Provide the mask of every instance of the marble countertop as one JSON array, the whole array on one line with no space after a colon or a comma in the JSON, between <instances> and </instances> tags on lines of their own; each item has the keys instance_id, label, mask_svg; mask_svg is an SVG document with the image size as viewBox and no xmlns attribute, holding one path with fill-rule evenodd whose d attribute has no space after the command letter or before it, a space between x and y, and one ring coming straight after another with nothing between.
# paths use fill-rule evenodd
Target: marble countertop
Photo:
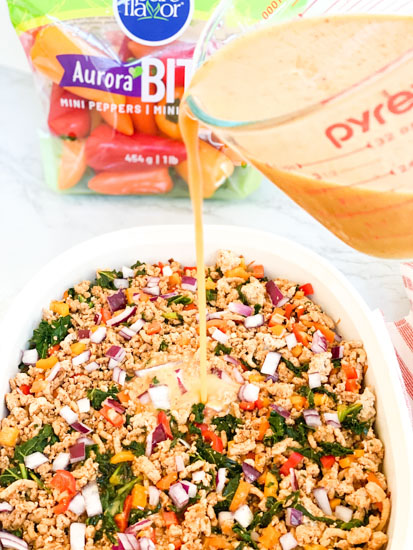
<instances>
[{"instance_id":1,"label":"marble countertop","mask_svg":"<svg viewBox=\"0 0 413 550\"><path fill-rule=\"evenodd\" d=\"M37 130L41 116L41 110L30 75L8 68L0 67L0 226L1 230L0 249L1 264L0 275L0 317L13 298L36 271L59 252L77 243L105 232L134 226L163 223L178 224L193 222L190 200L146 197L63 196L52 192L44 185ZM398 262L374 259L352 250L332 235L267 181L263 181L261 188L247 200L231 202L210 201L205 204L205 223L244 225L282 235L303 244L332 262L350 281L362 295L371 308L380 308L389 321L403 317L408 312L408 301L404 294Z\"/></svg>"}]
</instances>

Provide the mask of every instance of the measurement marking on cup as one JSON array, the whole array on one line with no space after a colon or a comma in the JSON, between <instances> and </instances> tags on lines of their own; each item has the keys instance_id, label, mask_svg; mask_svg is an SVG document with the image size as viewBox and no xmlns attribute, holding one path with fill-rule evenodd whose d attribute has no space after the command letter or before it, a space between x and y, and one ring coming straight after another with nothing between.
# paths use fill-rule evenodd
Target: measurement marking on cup
<instances>
[{"instance_id":1,"label":"measurement marking on cup","mask_svg":"<svg viewBox=\"0 0 413 550\"><path fill-rule=\"evenodd\" d=\"M341 158L347 157L365 150L365 149L372 148L372 144L368 143L364 146L349 152L319 160L308 163L301 164L299 163L298 162L296 166L299 168L302 168L315 165L340 159Z\"/></svg>"},{"instance_id":2,"label":"measurement marking on cup","mask_svg":"<svg viewBox=\"0 0 413 550\"><path fill-rule=\"evenodd\" d=\"M362 180L358 182L351 184L352 187L361 185L385 178L392 175L396 175L396 172L393 170L392 170L380 175L374 176L365 180Z\"/></svg>"}]
</instances>

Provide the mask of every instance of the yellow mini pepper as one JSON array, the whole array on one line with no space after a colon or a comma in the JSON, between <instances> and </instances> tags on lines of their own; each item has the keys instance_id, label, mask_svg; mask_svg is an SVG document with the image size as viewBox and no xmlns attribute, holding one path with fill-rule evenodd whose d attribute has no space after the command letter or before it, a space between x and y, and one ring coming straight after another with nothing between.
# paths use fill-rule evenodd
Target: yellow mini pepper
<instances>
[{"instance_id":1,"label":"yellow mini pepper","mask_svg":"<svg viewBox=\"0 0 413 550\"><path fill-rule=\"evenodd\" d=\"M48 370L52 368L58 361L58 358L55 356L51 356L45 359L39 359L36 363L36 367L44 370Z\"/></svg>"}]
</instances>

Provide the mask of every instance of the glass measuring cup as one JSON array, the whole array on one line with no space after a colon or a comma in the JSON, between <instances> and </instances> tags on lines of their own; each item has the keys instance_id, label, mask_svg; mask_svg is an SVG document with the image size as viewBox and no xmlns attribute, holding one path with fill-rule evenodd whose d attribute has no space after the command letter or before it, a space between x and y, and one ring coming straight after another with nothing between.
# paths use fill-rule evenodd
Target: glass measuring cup
<instances>
[{"instance_id":1,"label":"glass measuring cup","mask_svg":"<svg viewBox=\"0 0 413 550\"><path fill-rule=\"evenodd\" d=\"M377 65L375 70L332 94L327 93L316 102L304 102L270 117L262 116L254 120L243 120L239 116L226 121L224 116L216 116L206 89L204 96L196 85L197 72L190 87L187 102L193 114L223 141L256 167L296 202L347 244L363 252L381 257L396 258L413 257L413 79L413 34L404 37L401 54L382 65ZM217 51L252 29L298 19L349 14L413 15L413 1L399 0L272 0L222 0L204 31L195 53L195 66L200 67ZM331 53L325 68L325 79L336 78L331 64L342 62L332 37ZM237 91L230 101L237 101ZM349 64L354 62L347 51ZM278 92L274 89L274 102Z\"/></svg>"}]
</instances>

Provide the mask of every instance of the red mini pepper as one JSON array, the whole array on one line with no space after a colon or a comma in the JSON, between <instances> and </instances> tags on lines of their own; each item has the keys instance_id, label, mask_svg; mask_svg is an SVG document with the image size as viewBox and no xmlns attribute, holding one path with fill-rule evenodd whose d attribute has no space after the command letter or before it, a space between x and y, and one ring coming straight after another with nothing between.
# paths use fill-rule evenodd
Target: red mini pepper
<instances>
[{"instance_id":1,"label":"red mini pepper","mask_svg":"<svg viewBox=\"0 0 413 550\"><path fill-rule=\"evenodd\" d=\"M186 159L186 150L183 142L160 136L138 133L128 136L115 131L105 124L100 124L89 136L86 141L86 161L90 167L97 171L134 170L145 168L150 169L175 165Z\"/></svg>"},{"instance_id":2,"label":"red mini pepper","mask_svg":"<svg viewBox=\"0 0 413 550\"><path fill-rule=\"evenodd\" d=\"M201 425L198 425L201 431L201 433L205 441L210 442L211 444L212 449L220 453L224 452L223 451L223 444L222 439L211 430L209 429L208 425L204 424L199 424Z\"/></svg>"},{"instance_id":3,"label":"red mini pepper","mask_svg":"<svg viewBox=\"0 0 413 550\"><path fill-rule=\"evenodd\" d=\"M91 119L89 111L86 109L85 100L59 87L57 84L53 84L50 100L50 105L48 119L48 125L53 134L63 137L76 138L81 138L87 136L90 129ZM81 105L79 108L72 106L77 104ZM63 104L67 102L67 107Z\"/></svg>"},{"instance_id":4,"label":"red mini pepper","mask_svg":"<svg viewBox=\"0 0 413 550\"><path fill-rule=\"evenodd\" d=\"M332 455L325 455L327 456L322 456L320 459L321 462L323 467L326 469L331 469L331 467L335 464L336 460L334 456Z\"/></svg>"},{"instance_id":5,"label":"red mini pepper","mask_svg":"<svg viewBox=\"0 0 413 550\"><path fill-rule=\"evenodd\" d=\"M125 499L123 509L121 513L114 515L114 519L119 531L124 532L128 526L129 519L132 506L132 495L128 495Z\"/></svg>"},{"instance_id":6,"label":"red mini pepper","mask_svg":"<svg viewBox=\"0 0 413 550\"><path fill-rule=\"evenodd\" d=\"M304 292L305 296L314 294L314 292L313 287L311 283L307 283L299 287L299 290Z\"/></svg>"},{"instance_id":7,"label":"red mini pepper","mask_svg":"<svg viewBox=\"0 0 413 550\"><path fill-rule=\"evenodd\" d=\"M160 423L163 427L166 435L169 439L173 439L173 435L170 426L169 420L165 412L161 410L158 414L157 420L159 425Z\"/></svg>"},{"instance_id":8,"label":"red mini pepper","mask_svg":"<svg viewBox=\"0 0 413 550\"><path fill-rule=\"evenodd\" d=\"M301 461L304 457L304 456L297 452L293 452L288 459L283 465L280 469L280 473L286 477L289 473L291 468L295 468Z\"/></svg>"}]
</instances>

